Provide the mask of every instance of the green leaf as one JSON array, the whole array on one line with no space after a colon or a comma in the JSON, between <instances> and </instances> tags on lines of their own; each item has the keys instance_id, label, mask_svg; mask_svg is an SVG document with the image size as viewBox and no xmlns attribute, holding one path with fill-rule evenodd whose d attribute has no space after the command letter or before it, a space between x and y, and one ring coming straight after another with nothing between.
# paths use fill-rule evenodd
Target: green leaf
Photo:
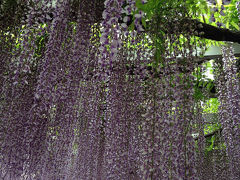
<instances>
[{"instance_id":1,"label":"green leaf","mask_svg":"<svg viewBox=\"0 0 240 180\"><path fill-rule=\"evenodd\" d=\"M232 26L238 30L239 32L240 29L238 25L234 22L232 22L234 21L230 22Z\"/></svg>"},{"instance_id":2,"label":"green leaf","mask_svg":"<svg viewBox=\"0 0 240 180\"><path fill-rule=\"evenodd\" d=\"M213 87L213 83L211 82L207 84L207 90L210 91Z\"/></svg>"},{"instance_id":3,"label":"green leaf","mask_svg":"<svg viewBox=\"0 0 240 180\"><path fill-rule=\"evenodd\" d=\"M136 0L136 7L141 10L143 10L144 4L140 1L142 0Z\"/></svg>"},{"instance_id":4,"label":"green leaf","mask_svg":"<svg viewBox=\"0 0 240 180\"><path fill-rule=\"evenodd\" d=\"M229 21L227 21L226 24L226 28L229 29Z\"/></svg>"},{"instance_id":5,"label":"green leaf","mask_svg":"<svg viewBox=\"0 0 240 180\"><path fill-rule=\"evenodd\" d=\"M146 29L146 18L142 18L142 24L145 29Z\"/></svg>"},{"instance_id":6,"label":"green leaf","mask_svg":"<svg viewBox=\"0 0 240 180\"><path fill-rule=\"evenodd\" d=\"M208 148L207 146L207 151L212 151L213 149L215 138L215 136L212 136L210 141L211 143L211 144Z\"/></svg>"},{"instance_id":7,"label":"green leaf","mask_svg":"<svg viewBox=\"0 0 240 180\"><path fill-rule=\"evenodd\" d=\"M129 27L129 30L132 31L133 31L135 26L134 22L133 24L134 20Z\"/></svg>"},{"instance_id":8,"label":"green leaf","mask_svg":"<svg viewBox=\"0 0 240 180\"><path fill-rule=\"evenodd\" d=\"M204 96L200 89L198 87L194 87L194 95L193 95L195 100L201 100L203 97Z\"/></svg>"}]
</instances>

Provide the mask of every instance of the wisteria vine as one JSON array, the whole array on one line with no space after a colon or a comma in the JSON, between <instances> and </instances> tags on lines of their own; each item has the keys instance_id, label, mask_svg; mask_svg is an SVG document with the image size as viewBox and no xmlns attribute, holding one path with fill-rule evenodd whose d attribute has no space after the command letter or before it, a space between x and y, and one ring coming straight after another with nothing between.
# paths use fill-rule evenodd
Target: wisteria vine
<instances>
[{"instance_id":1,"label":"wisteria vine","mask_svg":"<svg viewBox=\"0 0 240 180\"><path fill-rule=\"evenodd\" d=\"M20 17L18 28L11 27L8 23L0 32L0 178L5 180L32 179L56 180L69 179L95 179L99 180L112 179L116 180L141 179L153 180L158 179L200 179L226 177L237 180L240 176L239 170L240 148L239 139L240 134L239 130L240 104L238 72L236 68L236 60L231 47L222 46L223 58L223 64L217 64L215 72L220 104L219 117L223 131L223 141L226 148L221 149L221 155L225 155L222 162L215 150L211 159L205 159L204 125L200 99L195 98L194 84L195 80L192 72L196 70L193 52L195 47L198 42L192 37L195 33L191 24L184 24L190 27L190 32L179 32L181 18L189 17L185 4L181 5L177 4L157 12L148 25L151 31L145 31L147 25L143 23L146 18L146 13L138 8L138 3L145 4L149 1L143 0L138 2L131 0L105 0L83 1L61 0L57 1L47 0L28 0L27 5L22 1L18 2L21 7L24 15L16 14L16 18ZM193 138L192 133L199 133L198 140ZM222 172L218 169L219 163L225 168ZM209 173L209 168L214 171ZM220 175L224 172L225 176Z\"/></svg>"}]
</instances>

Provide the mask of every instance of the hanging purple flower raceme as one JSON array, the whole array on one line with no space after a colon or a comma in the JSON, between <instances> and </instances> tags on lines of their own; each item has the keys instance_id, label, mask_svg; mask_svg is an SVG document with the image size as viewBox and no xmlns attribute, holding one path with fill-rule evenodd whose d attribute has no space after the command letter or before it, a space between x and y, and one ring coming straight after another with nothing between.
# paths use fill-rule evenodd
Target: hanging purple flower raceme
<instances>
[{"instance_id":1,"label":"hanging purple flower raceme","mask_svg":"<svg viewBox=\"0 0 240 180\"><path fill-rule=\"evenodd\" d=\"M139 66L140 62L138 57L142 57L135 53L131 54L125 53L126 50L130 52L128 47L122 47L122 42L126 40L129 33L126 28L127 16L123 18L124 23L119 26L118 21L123 13L130 15L132 10L136 7L134 1L128 1L126 7L122 10L123 1L105 1L106 8L103 14L104 21L103 22L103 32L101 36L101 41L102 45L100 49L102 52L100 60L101 66L101 75L105 76L101 79L105 82L105 95L106 111L104 117L106 122L105 129L105 139L106 143L104 159L104 166L105 170L102 178L124 179L135 178L139 177L138 160L138 155L137 150L139 134L137 132L134 125L138 124L136 117L138 114L135 108L129 108L132 106L134 107L135 102L126 102L132 98L133 94L129 93L132 91L128 88L132 88L128 82L130 77L134 82L135 76L127 75L125 70L126 66ZM135 92L135 99L137 100L141 95ZM130 43L134 42L134 36L132 36L130 42ZM118 52L123 49L124 54Z\"/></svg>"},{"instance_id":2,"label":"hanging purple flower raceme","mask_svg":"<svg viewBox=\"0 0 240 180\"><path fill-rule=\"evenodd\" d=\"M94 80L90 80L90 82L83 82L82 93L80 101L81 101L81 108L80 112L81 116L78 123L79 123L77 127L79 135L77 137L76 143L77 147L76 168L75 167L76 172L77 170L75 178L81 179L88 178L101 178L103 174L102 170L104 147L105 149L104 128L104 120L102 115L104 111L104 104L100 104L104 100L102 88L95 85L99 83Z\"/></svg>"},{"instance_id":3,"label":"hanging purple flower raceme","mask_svg":"<svg viewBox=\"0 0 240 180\"><path fill-rule=\"evenodd\" d=\"M4 83L4 88L3 94L5 94L4 98L6 103L5 107L10 106L4 111L3 116L7 123L5 128L9 129L9 131L4 130L3 132L5 139L4 140L2 153L4 157L2 164L6 167L6 169L2 168L5 173L3 173L2 177L9 178L15 178L26 177L30 173L29 166L29 158L30 144L33 139L30 129L31 129L31 121L30 117L29 112L33 104L34 98L34 89L36 86L36 80L37 72L34 72L35 66L35 62L38 59L35 56L36 45L35 40L37 39L36 34L32 33L39 27L33 26L30 22L30 17L22 21L19 30L22 33L17 35L11 34L11 36L16 37L12 44L11 56L11 60L8 64L9 68L8 77L8 83ZM34 11L33 9L28 12L31 13ZM41 34L41 29L40 31L36 31ZM6 89L6 95L4 92Z\"/></svg>"},{"instance_id":4,"label":"hanging purple flower raceme","mask_svg":"<svg viewBox=\"0 0 240 180\"><path fill-rule=\"evenodd\" d=\"M103 168L97 164L101 164L102 158L98 159L101 153L102 142L101 127L102 126L101 121L103 111L100 107L103 100L101 100L101 83L96 78L94 81L93 73L98 73L96 63L99 39L98 37L94 40L95 33L99 33L98 31L99 27L93 27L94 21L91 17L95 15L83 13L85 9L90 9L95 6L94 2L90 3L83 2L80 6L79 15L79 20L76 25L76 30L72 31L75 32L76 41L72 43L73 50L69 55L69 57L65 57L70 63L70 67L66 70L68 73L66 78L72 80L69 85L69 90L64 88L64 84L59 83L57 88L59 91L62 85L64 89L60 91L65 92L70 90L71 94L68 95L62 94L58 97L60 101L56 103L56 108L62 108L56 111L55 123L57 123L58 132L57 139L53 145L53 147L58 149L57 153L54 150L55 157L49 160L49 165L57 168L52 168L55 172L49 172L50 177L55 178L60 177L81 179L90 178L97 178L98 169ZM58 158L59 151L65 154ZM65 117L69 113L73 115L69 117ZM68 62L66 62L64 66L68 66ZM78 116L74 115L74 109ZM57 169L61 173L56 173ZM75 99L76 95L80 98ZM81 109L75 109L76 106ZM66 48L65 52L70 48ZM71 102L73 104L68 107ZM64 143L64 147L60 145ZM50 151L51 158L53 157ZM48 177L47 174L43 177ZM75 96L71 95L73 92ZM65 109L64 106L68 106ZM91 33L92 30L94 34ZM64 124L60 122L65 122Z\"/></svg>"},{"instance_id":5,"label":"hanging purple flower raceme","mask_svg":"<svg viewBox=\"0 0 240 180\"><path fill-rule=\"evenodd\" d=\"M172 148L173 158L173 169L176 167L176 172L175 176L184 179L188 178L193 179L198 179L196 168L196 156L194 146L194 141L192 137L192 132L191 125L193 121L194 116L193 107L193 95L192 82L191 75L185 72L184 76L180 74L176 76L176 87L179 91L174 94L176 100L175 113L174 111L175 117L175 122L173 125L174 131L175 129L174 136L175 138L172 144L173 150ZM185 96L189 94L191 96ZM185 103L188 102L189 104Z\"/></svg>"},{"instance_id":6,"label":"hanging purple flower raceme","mask_svg":"<svg viewBox=\"0 0 240 180\"><path fill-rule=\"evenodd\" d=\"M183 178L189 177L196 178L194 144L191 132L190 125L193 117L188 113L193 110L191 106L186 106L185 100L189 103L189 99L186 99L186 94L190 94L192 92L186 92L185 89L189 82L185 78L186 84L182 84L184 80L171 74L166 77L167 72L174 72L172 68L166 72L165 77L159 76L160 80L153 79L148 81L148 87L146 92L148 99L145 100L144 104L146 108L145 112L143 115L145 119L142 123L143 138L143 142L140 156L142 163L140 167L142 178L147 179L151 179L159 178L163 179L172 178ZM182 90L180 94L176 93L176 88ZM177 86L173 84L177 81L179 81L179 85Z\"/></svg>"},{"instance_id":7,"label":"hanging purple flower raceme","mask_svg":"<svg viewBox=\"0 0 240 180\"><path fill-rule=\"evenodd\" d=\"M46 49L45 55L42 60L38 82L35 93L35 103L31 111L31 117L35 126L30 129L31 133L34 138L31 147L30 156L31 168L36 168L37 174L35 171L36 177L53 178L61 177L61 168L65 168L64 163L61 163L66 156L65 152L60 152L68 146L71 140L71 137L66 138L62 133L66 130L70 137L72 132L68 131L70 127L69 122L64 119L66 118L72 121L72 113L75 111L70 112L73 105L68 96L69 91L68 87L71 83L68 79L67 69L68 67L65 62L68 58L68 53L63 53L65 48L70 48L66 46L68 34L66 34L68 9L69 7L68 2L62 3L59 2L55 12L54 19L51 28L49 28L49 40ZM54 143L59 154L53 149L52 149ZM67 109L65 103L69 103ZM60 125L60 121L65 122ZM56 164L60 162L62 166ZM61 142L61 136L64 142ZM40 165L38 161L41 161Z\"/></svg>"},{"instance_id":8,"label":"hanging purple flower raceme","mask_svg":"<svg viewBox=\"0 0 240 180\"><path fill-rule=\"evenodd\" d=\"M167 114L168 108L164 105L171 105L167 103L169 102L164 102L165 97L164 88L165 82L160 80L151 79L146 82L147 87L145 88L146 98L143 102L144 112L142 115L144 118L141 125L143 135L142 136L142 145L140 153L140 158L142 162L140 166L141 177L144 179L167 178L169 173L167 171L168 167L168 162L167 164L168 159L169 145L169 141L166 137L169 135L167 131L167 123L169 119ZM161 112L157 111L161 108Z\"/></svg>"},{"instance_id":9,"label":"hanging purple flower raceme","mask_svg":"<svg viewBox=\"0 0 240 180\"><path fill-rule=\"evenodd\" d=\"M99 37L100 29L99 25L94 25L94 19L91 19L99 12L91 11L92 14L86 14L84 9L91 9L96 7L95 2L88 3L87 1L80 4L79 16L76 31L76 40L75 47L73 51L73 57L75 60L75 66L76 68L74 74L80 78L78 83L80 83L79 88L79 112L78 110L79 117L76 128L76 138L75 142L76 152L73 159L74 163L72 166L72 179L92 179L102 178L103 174L103 160L105 145L105 130L104 128L105 124L104 115L105 111L104 96L105 93L102 82L98 79L97 75L99 71L97 59L99 58Z\"/></svg>"},{"instance_id":10,"label":"hanging purple flower raceme","mask_svg":"<svg viewBox=\"0 0 240 180\"><path fill-rule=\"evenodd\" d=\"M196 102L196 106L195 104L196 109L197 113L196 111L195 122L193 122L197 124L197 128L193 131L195 135L196 132L197 138L198 139L195 138L196 141L197 139L197 148L196 149L197 153L196 157L197 170L199 174L199 177L206 177L210 176L209 173L206 173L206 169L208 169L207 165L203 163L205 162L205 156L204 152L205 148L205 143L206 143L204 135L204 120L202 114L202 108L200 102Z\"/></svg>"},{"instance_id":11,"label":"hanging purple flower raceme","mask_svg":"<svg viewBox=\"0 0 240 180\"><path fill-rule=\"evenodd\" d=\"M98 73L97 64L97 60L99 37L94 38L94 34L99 32L99 26L95 27L91 27L91 22L90 17L83 16L85 14L80 14L81 17L78 26L77 30L78 38L79 43L76 43L76 53L81 56L73 56L77 58L80 57L85 59L80 61L82 70L79 75L83 77L80 81L79 104L80 109L79 112L79 119L77 127L78 136L77 134L76 138L76 142L77 150L75 162L75 172L73 177L76 179L82 179L101 178L103 174L103 155L105 146L104 133L104 127L105 123L103 117L105 111L104 98L104 93L101 81L94 76L93 77L94 73ZM85 28L83 25L87 23L88 24ZM91 38L91 42L87 40ZM86 53L86 46L88 51ZM92 34L90 33L92 28Z\"/></svg>"},{"instance_id":12,"label":"hanging purple flower raceme","mask_svg":"<svg viewBox=\"0 0 240 180\"><path fill-rule=\"evenodd\" d=\"M238 162L239 156L239 133L240 135L239 128L239 115L240 117L239 102L240 98L239 91L239 82L237 78L236 58L234 56L233 49L230 44L229 46L222 47L223 57L223 69L225 77L224 78L226 85L225 93L224 91L220 91L220 100L221 104L220 109L220 115L221 123L223 127L223 135L225 140L227 151L227 155L230 161L229 165L230 175L232 179L239 179L239 160Z\"/></svg>"},{"instance_id":13,"label":"hanging purple flower raceme","mask_svg":"<svg viewBox=\"0 0 240 180\"><path fill-rule=\"evenodd\" d=\"M239 163L236 159L239 155L239 128L234 124L239 124L239 120L237 120L239 115L239 110L238 106L239 102L239 82L237 76L236 60L233 54L233 50L230 43L227 45L222 47L223 57L223 63L215 62L215 71L214 71L216 78L217 82L218 94L218 98L220 103L219 112L219 117L221 124L223 130L222 131L223 140L222 140L226 147L222 151L222 157L220 158L220 162L224 168L218 174L219 177L224 177L224 175L233 179L239 179L239 171L238 169Z\"/></svg>"},{"instance_id":14,"label":"hanging purple flower raceme","mask_svg":"<svg viewBox=\"0 0 240 180\"><path fill-rule=\"evenodd\" d=\"M34 0L34 2L27 1L27 5L29 10L27 13L27 17L26 19L22 19L20 28L20 32L16 40L18 44L17 44L15 50L14 48L13 52L15 55L15 59L11 64L14 75L12 79L14 80L14 85L21 84L28 84L27 78L27 74L31 74L31 68L34 64L36 60L36 56L38 47L37 41L45 34L46 34L46 29L48 29L43 27L51 20L51 18L48 14L51 14L51 9L45 4L49 4L49 0L44 0L43 4L42 6L42 1L38 0ZM47 14L47 17L45 17L46 15Z\"/></svg>"},{"instance_id":15,"label":"hanging purple flower raceme","mask_svg":"<svg viewBox=\"0 0 240 180\"><path fill-rule=\"evenodd\" d=\"M105 157L106 175L106 179L110 178L111 179L128 179L131 174L129 164L129 152L131 144L130 143L131 136L130 132L131 126L131 119L129 119L125 116L130 116L126 105L128 100L125 98L129 97L127 92L124 91L128 89L125 84L125 79L126 79L124 71L120 69L116 73L112 74L110 79L109 86L105 90L109 93L107 97L108 105L107 110L108 112L106 118L106 129L105 127L106 135L106 152Z\"/></svg>"},{"instance_id":16,"label":"hanging purple flower raceme","mask_svg":"<svg viewBox=\"0 0 240 180\"><path fill-rule=\"evenodd\" d=\"M18 178L25 172L26 168L26 163L28 156L29 141L31 141L31 135L28 130L29 125L28 122L28 115L29 117L28 111L30 110L33 99L33 94L32 85L35 85L31 81L35 78L33 75L31 80L28 76L29 84L27 85L19 85L13 89L10 88L13 86L9 86L12 82L9 83L5 82L3 87L7 89L6 94L3 89L4 107L2 110L2 120L5 122L1 128L0 131L4 138L2 139L1 148L1 156L2 154L1 163L3 172L0 177L13 178Z\"/></svg>"},{"instance_id":17,"label":"hanging purple flower raceme","mask_svg":"<svg viewBox=\"0 0 240 180\"><path fill-rule=\"evenodd\" d=\"M123 2L125 2L121 0L106 0L105 3L105 9L103 12L103 23L102 21L103 28L100 40L101 45L100 49L101 53L99 61L100 71L100 79L103 83L103 95L104 99L105 109L102 115L102 121L104 121L103 136L105 145L104 149L105 151L103 155L104 159L103 167L101 169L104 171L101 174L103 179L125 179L133 175L129 171L129 163L128 165L129 157L129 143L131 136L129 137L130 126L131 124L130 120L125 119L128 114L126 107L126 103L125 99L124 94L125 89L123 83L125 82L126 76L124 70L121 72L121 68L125 68L124 67L124 59L119 54L119 50L122 46L122 38L125 38L120 36L124 30L124 25L120 26L118 20L121 18ZM119 69L120 71L114 70L115 66L123 66ZM115 78L120 79L116 82Z\"/></svg>"},{"instance_id":18,"label":"hanging purple flower raceme","mask_svg":"<svg viewBox=\"0 0 240 180\"><path fill-rule=\"evenodd\" d=\"M212 172L213 170L213 166L216 165L212 163L212 159L206 152L206 139L204 136L204 129L206 125L206 121L203 114L204 114L202 106L203 102L200 93L198 96L199 90L197 90L199 89L195 90L195 95L198 95L196 99L194 99L194 109L193 111L195 115L193 123L194 125L193 129L193 133L194 139L196 143L196 157L197 173L199 174L199 178L201 179L206 178L210 179L214 177L214 176L220 172L216 171ZM196 68L196 74L199 79L197 80L200 81L204 78L204 71L206 71L206 67L203 65L198 65L194 68ZM200 92L205 94L203 95L209 98L209 94L205 91Z\"/></svg>"},{"instance_id":19,"label":"hanging purple flower raceme","mask_svg":"<svg viewBox=\"0 0 240 180\"><path fill-rule=\"evenodd\" d=\"M115 61L117 56L118 50L121 46L121 42L119 36L121 31L120 27L118 23L118 19L120 19L122 10L123 0L107 0L104 2L105 8L105 10L104 10L102 15L104 20L103 20L102 24L103 28L101 35L100 41L101 43L101 47L99 48L101 52L101 56L99 60L99 64L104 74L102 74L103 78L103 79L107 79L108 74L110 73L106 70L112 67L113 60L114 61Z\"/></svg>"},{"instance_id":20,"label":"hanging purple flower raceme","mask_svg":"<svg viewBox=\"0 0 240 180\"><path fill-rule=\"evenodd\" d=\"M214 62L214 78L216 81L216 86L218 94L218 100L220 103L220 105L218 111L219 120L221 124L222 128L224 128L222 122L223 124L222 120L226 121L229 117L227 110L227 106L224 105L227 103L226 93L227 93L226 81L225 74L223 70L223 63L219 61L219 59ZM214 169L214 173L212 175L217 178L218 177L224 177L228 178L230 175L229 162L225 146L225 136L222 134L224 134L222 131L221 135L221 139L220 143L224 144L224 148L221 148L220 151L219 155L222 157L217 159L215 158L210 158L208 159L210 166ZM219 161L217 165L221 166L221 168L216 169L216 160L218 160ZM216 153L214 155L216 158ZM208 173L210 172L208 171L207 171Z\"/></svg>"}]
</instances>

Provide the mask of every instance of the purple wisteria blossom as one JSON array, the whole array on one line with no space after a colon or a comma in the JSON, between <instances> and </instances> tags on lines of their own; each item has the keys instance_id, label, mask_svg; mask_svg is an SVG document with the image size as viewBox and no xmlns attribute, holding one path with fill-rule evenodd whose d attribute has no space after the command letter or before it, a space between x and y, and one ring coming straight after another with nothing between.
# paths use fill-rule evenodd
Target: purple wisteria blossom
<instances>
[{"instance_id":1,"label":"purple wisteria blossom","mask_svg":"<svg viewBox=\"0 0 240 180\"><path fill-rule=\"evenodd\" d=\"M0 179L7 180L86 180L90 179L103 180L159 180L175 179L179 180L218 179L239 179L239 147L239 126L240 108L239 71L236 66L237 62L232 47L222 46L223 62L217 64L215 75L220 105L218 113L222 130L222 135L219 140L222 146L215 148L215 143L211 152L206 151L205 125L202 106L201 92L196 86L195 70L201 66L195 63L194 49L202 43L192 38L195 32L190 23L182 24L182 18L189 17L185 3L172 9L168 7L160 12L156 12L149 23L150 31L144 30L142 25L146 15L143 9L149 5L159 6L157 1L111 0L83 0L79 1L65 0L54 1L50 0L34 0L30 1L18 1L14 18L18 19L18 8L27 3L27 8L22 8L24 16L13 26L1 27L0 36ZM219 12L223 17L225 8L221 5L221 9L214 8L209 22L216 22L214 12ZM184 32L182 26L190 27L190 31ZM210 0L211 4L216 5L216 0ZM230 1L222 1L225 6ZM193 138L193 134L198 134L197 138ZM217 22L218 27L223 25Z\"/></svg>"}]
</instances>

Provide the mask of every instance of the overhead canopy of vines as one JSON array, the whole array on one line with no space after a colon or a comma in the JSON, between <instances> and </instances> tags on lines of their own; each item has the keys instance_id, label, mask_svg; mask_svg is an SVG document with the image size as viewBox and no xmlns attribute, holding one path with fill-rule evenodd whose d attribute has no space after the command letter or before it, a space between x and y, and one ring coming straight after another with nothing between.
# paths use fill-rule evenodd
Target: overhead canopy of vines
<instances>
[{"instance_id":1,"label":"overhead canopy of vines","mask_svg":"<svg viewBox=\"0 0 240 180\"><path fill-rule=\"evenodd\" d=\"M240 43L239 21L240 17L240 3L234 0L110 0L4 0L0 2L0 178L6 180L17 179L72 180L80 179L115 180L198 179L240 179L240 118L239 57L234 51L232 43ZM215 58L212 64L204 56L205 51L212 45L222 46L222 55ZM208 66L212 67L214 80L207 79L204 74ZM209 115L214 114L217 118L210 123L205 120ZM213 108L208 104L215 104Z\"/></svg>"}]
</instances>

